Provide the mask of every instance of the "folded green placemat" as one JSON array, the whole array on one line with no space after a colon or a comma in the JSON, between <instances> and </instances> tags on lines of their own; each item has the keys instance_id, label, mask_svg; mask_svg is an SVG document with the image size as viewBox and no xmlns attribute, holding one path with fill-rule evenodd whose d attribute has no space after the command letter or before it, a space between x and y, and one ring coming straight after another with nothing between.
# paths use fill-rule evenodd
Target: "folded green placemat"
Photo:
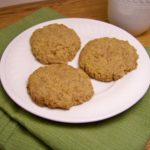
<instances>
[{"instance_id":1,"label":"folded green placemat","mask_svg":"<svg viewBox=\"0 0 150 150\"><path fill-rule=\"evenodd\" d=\"M0 85L0 148L7 150L14 150L18 149L25 150L35 149L40 150L52 149L57 150L140 150L144 149L145 144L150 136L150 90L148 90L144 97L135 105L127 111L119 115L112 118L106 120L93 123L85 124L71 124L59 123L44 119L40 118L29 113L18 106L9 98L2 87ZM53 19L62 18L63 16L52 10L48 8L44 8L37 11L30 16L27 17L17 23L10 26L4 29L0 30L0 52L2 53L10 41L21 32L31 26L41 22ZM150 47L146 50L150 52Z\"/></svg>"}]
</instances>

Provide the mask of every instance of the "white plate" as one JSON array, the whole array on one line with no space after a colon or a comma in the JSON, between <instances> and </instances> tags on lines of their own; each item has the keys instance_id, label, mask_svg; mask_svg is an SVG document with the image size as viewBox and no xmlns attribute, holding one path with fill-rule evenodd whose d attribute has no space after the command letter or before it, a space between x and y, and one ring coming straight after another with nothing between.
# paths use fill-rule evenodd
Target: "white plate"
<instances>
[{"instance_id":1,"label":"white plate","mask_svg":"<svg viewBox=\"0 0 150 150\"><path fill-rule=\"evenodd\" d=\"M123 30L110 24L95 20L74 18L68 19L61 19L45 22L34 26L25 31L15 38L8 46L3 54L1 61L0 67L0 71L1 81L6 91L13 101L26 110L38 116L48 119L61 122L74 123L80 123L91 122L105 119L111 117L120 113L126 110L138 102L145 93L149 86L150 82L150 62L149 57L142 45L132 36L130 34ZM31 52L31 48L29 42L30 36L34 30L44 26L53 23L62 23L75 30L81 39L82 47L90 40L95 38L102 37L115 37L119 39L126 40L136 48L139 56L137 69L129 73L119 80L114 82L106 83L93 80L92 81L94 88L95 94L91 100L78 106L74 106L69 110L49 109L44 107L40 107L33 103L30 98L27 92L26 86L29 75L42 64L37 62ZM79 53L78 53L73 61L69 63L69 64L77 68L78 64L77 62L78 60Z\"/></svg>"}]
</instances>

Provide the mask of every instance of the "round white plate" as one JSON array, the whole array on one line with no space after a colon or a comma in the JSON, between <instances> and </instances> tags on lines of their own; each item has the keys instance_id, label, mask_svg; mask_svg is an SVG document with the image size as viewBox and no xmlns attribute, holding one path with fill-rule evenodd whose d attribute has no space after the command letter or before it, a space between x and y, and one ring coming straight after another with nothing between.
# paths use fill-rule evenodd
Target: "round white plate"
<instances>
[{"instance_id":1,"label":"round white plate","mask_svg":"<svg viewBox=\"0 0 150 150\"><path fill-rule=\"evenodd\" d=\"M34 26L30 28L23 32L12 41L8 46L4 52L1 60L0 67L0 71L1 81L4 88L13 101L26 110L38 116L48 119L61 122L74 123L80 123L91 122L105 119L111 117L120 113L126 110L135 104L144 95L148 88L150 83L150 60L148 55L143 47L135 38L125 31L121 29L110 24L99 21L88 19L71 18L69 19L61 19L50 21L45 22ZM72 107L70 110L50 109L45 107L40 107L32 102L30 97L27 92L26 86L29 75L42 64L36 61L34 57L31 52L31 48L29 42L30 37L33 31L39 28L52 23L62 23L75 30L80 37L82 45L82 47L90 40L95 38L104 37L115 37L119 39L126 40L137 49L137 52L139 56L137 69L129 73L119 80L112 82L108 83L92 80L93 85L95 93L91 100L87 102L77 106ZM78 67L78 62L79 52L71 63L70 61L69 64L75 67Z\"/></svg>"}]
</instances>

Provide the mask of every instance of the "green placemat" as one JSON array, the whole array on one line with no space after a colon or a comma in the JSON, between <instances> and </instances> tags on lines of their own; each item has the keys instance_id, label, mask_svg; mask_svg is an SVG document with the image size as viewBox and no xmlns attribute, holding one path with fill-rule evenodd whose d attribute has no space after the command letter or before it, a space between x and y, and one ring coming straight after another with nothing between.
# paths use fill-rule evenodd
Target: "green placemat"
<instances>
[{"instance_id":1,"label":"green placemat","mask_svg":"<svg viewBox=\"0 0 150 150\"><path fill-rule=\"evenodd\" d=\"M18 149L25 150L35 149L40 150L46 149L63 150L140 150L144 149L145 144L150 136L150 90L148 90L144 97L135 105L127 111L113 118L98 122L94 123L86 124L68 124L58 123L40 118L29 113L25 111L14 103L7 95L1 85L0 90L0 147L7 150L14 150ZM2 53L8 44L14 37L27 28L31 26L44 21L64 17L53 10L47 8L43 8L13 25L4 29L0 30L0 52ZM150 48L146 50L150 52Z\"/></svg>"}]
</instances>

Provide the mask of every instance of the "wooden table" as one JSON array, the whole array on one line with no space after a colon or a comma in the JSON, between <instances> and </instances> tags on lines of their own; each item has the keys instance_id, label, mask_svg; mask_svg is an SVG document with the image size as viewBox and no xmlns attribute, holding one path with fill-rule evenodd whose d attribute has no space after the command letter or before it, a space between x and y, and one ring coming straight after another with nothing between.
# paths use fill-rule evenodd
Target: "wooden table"
<instances>
[{"instance_id":1,"label":"wooden table","mask_svg":"<svg viewBox=\"0 0 150 150\"><path fill-rule=\"evenodd\" d=\"M108 4L107 0L47 0L47 1L32 3L20 5L13 6L2 8L0 8L0 29L6 27L28 15L29 15L36 10L43 7L50 7L61 13L68 17L74 17L89 18L96 19L104 21L108 21L107 18L107 4ZM141 35L137 37L140 42L145 46L150 46L150 28L148 31Z\"/></svg>"}]
</instances>

